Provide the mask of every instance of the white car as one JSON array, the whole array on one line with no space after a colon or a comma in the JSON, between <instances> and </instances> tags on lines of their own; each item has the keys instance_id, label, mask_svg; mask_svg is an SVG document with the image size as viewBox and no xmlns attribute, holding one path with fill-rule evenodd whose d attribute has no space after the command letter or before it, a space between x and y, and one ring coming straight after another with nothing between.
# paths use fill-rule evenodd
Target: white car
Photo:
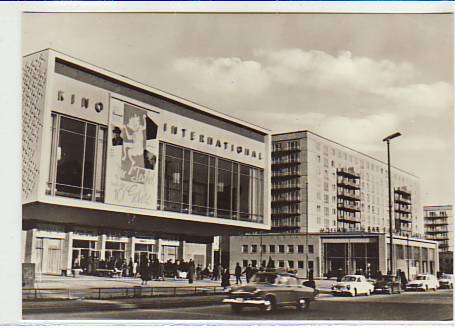
<instances>
[{"instance_id":1,"label":"white car","mask_svg":"<svg viewBox=\"0 0 455 328\"><path fill-rule=\"evenodd\" d=\"M419 290L424 291L431 290L429 289L436 291L438 287L439 289L439 284L438 280L435 275L427 274L421 274L417 275L416 279L408 282L406 286L406 290Z\"/></svg>"},{"instance_id":2,"label":"white car","mask_svg":"<svg viewBox=\"0 0 455 328\"><path fill-rule=\"evenodd\" d=\"M453 274L442 274L442 275L439 280L439 288L444 288L453 289L453 282L454 282L453 278Z\"/></svg>"},{"instance_id":3,"label":"white car","mask_svg":"<svg viewBox=\"0 0 455 328\"><path fill-rule=\"evenodd\" d=\"M374 285L368 281L363 275L347 275L342 278L341 282L337 283L332 286L332 295L348 294L352 296L356 296L362 294L369 296L374 290Z\"/></svg>"}]
</instances>

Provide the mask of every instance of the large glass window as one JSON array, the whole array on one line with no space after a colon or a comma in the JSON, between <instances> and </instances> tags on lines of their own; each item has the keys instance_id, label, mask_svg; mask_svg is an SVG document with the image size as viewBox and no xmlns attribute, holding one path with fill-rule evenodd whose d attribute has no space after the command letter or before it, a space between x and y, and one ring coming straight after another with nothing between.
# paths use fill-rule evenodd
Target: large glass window
<instances>
[{"instance_id":1,"label":"large glass window","mask_svg":"<svg viewBox=\"0 0 455 328\"><path fill-rule=\"evenodd\" d=\"M107 132L105 127L95 124L71 118L57 114L52 114L52 144L49 181L48 186L47 193L54 195L94 201L104 201L105 172L106 146Z\"/></svg>"},{"instance_id":2,"label":"large glass window","mask_svg":"<svg viewBox=\"0 0 455 328\"><path fill-rule=\"evenodd\" d=\"M262 222L263 218L263 170L206 154L164 143L160 143L160 166L158 207L170 211L240 220Z\"/></svg>"}]
</instances>

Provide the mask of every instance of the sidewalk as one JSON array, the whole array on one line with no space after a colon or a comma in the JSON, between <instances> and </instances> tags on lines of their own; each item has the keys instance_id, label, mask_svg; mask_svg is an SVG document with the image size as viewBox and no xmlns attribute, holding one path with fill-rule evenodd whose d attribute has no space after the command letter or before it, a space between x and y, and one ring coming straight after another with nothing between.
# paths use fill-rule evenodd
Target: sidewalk
<instances>
[{"instance_id":1,"label":"sidewalk","mask_svg":"<svg viewBox=\"0 0 455 328\"><path fill-rule=\"evenodd\" d=\"M45 289L50 288L75 289L103 288L130 287L141 286L141 279L128 277L122 278L114 278L91 276L82 275L78 277L74 278L71 276L62 276L44 275L40 278L38 274L35 285L35 288ZM188 279L179 279L175 280L171 278L167 278L163 281L149 281L146 287L176 287L221 286L221 280L215 281L208 279L198 280L194 280L193 284L189 284ZM329 290L335 280L315 280L317 288L321 290ZM235 286L235 278L231 278L231 286ZM242 280L244 285L246 282L243 276Z\"/></svg>"}]
</instances>

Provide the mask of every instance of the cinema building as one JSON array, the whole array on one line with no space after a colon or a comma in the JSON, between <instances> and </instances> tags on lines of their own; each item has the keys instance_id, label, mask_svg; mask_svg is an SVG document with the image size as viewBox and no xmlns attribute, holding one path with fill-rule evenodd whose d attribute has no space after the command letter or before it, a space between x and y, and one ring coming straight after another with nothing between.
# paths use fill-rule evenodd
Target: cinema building
<instances>
[{"instance_id":1,"label":"cinema building","mask_svg":"<svg viewBox=\"0 0 455 328\"><path fill-rule=\"evenodd\" d=\"M282 266L297 270L304 276L311 269L315 276L322 276L339 269L346 273L388 271L390 264L388 249L389 214L388 205L388 168L386 163L309 131L299 131L273 135L272 142L272 235L232 237L230 243L231 267L237 262L255 264L270 260L278 267ZM436 273L438 269L437 243L424 239L424 225L420 201L420 187L419 178L393 165L391 173L394 246L393 256L394 268L410 273L406 276L422 272Z\"/></svg>"},{"instance_id":2,"label":"cinema building","mask_svg":"<svg viewBox=\"0 0 455 328\"><path fill-rule=\"evenodd\" d=\"M22 255L23 263L35 263L38 272L59 274L68 269L81 257L139 259L146 257L162 260L191 259L204 266L213 263L216 256L211 246L213 236L270 229L270 172L271 136L267 130L166 93L55 51L49 49L23 57L23 143L22 196L23 200Z\"/></svg>"}]
</instances>

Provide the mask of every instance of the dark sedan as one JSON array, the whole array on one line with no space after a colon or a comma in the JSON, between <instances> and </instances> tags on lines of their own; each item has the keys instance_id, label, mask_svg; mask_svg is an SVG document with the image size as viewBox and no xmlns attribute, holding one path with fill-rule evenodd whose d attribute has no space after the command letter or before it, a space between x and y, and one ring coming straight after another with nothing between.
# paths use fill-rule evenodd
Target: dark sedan
<instances>
[{"instance_id":1,"label":"dark sedan","mask_svg":"<svg viewBox=\"0 0 455 328\"><path fill-rule=\"evenodd\" d=\"M381 279L377 280L374 284L374 293L387 293L385 294L401 293L401 283L398 281L394 279L394 277L385 276Z\"/></svg>"},{"instance_id":2,"label":"dark sedan","mask_svg":"<svg viewBox=\"0 0 455 328\"><path fill-rule=\"evenodd\" d=\"M230 304L232 311L237 312L241 311L243 307L257 307L266 312L272 311L279 307L286 306L294 306L299 310L304 310L308 308L311 301L313 301L318 294L318 290L304 285L305 283L294 275L289 273L261 272L253 276L251 283L243 286L233 288L230 292L228 297L222 303Z\"/></svg>"}]
</instances>

